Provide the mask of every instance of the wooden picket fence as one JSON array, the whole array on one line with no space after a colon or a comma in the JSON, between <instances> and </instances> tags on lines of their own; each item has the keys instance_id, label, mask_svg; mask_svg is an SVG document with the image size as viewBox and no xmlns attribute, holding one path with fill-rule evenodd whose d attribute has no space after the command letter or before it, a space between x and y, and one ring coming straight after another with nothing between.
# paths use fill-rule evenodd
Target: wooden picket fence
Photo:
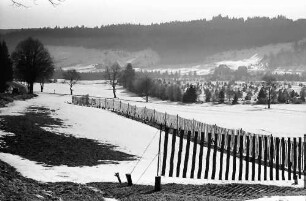
<instances>
[{"instance_id":1,"label":"wooden picket fence","mask_svg":"<svg viewBox=\"0 0 306 201\"><path fill-rule=\"evenodd\" d=\"M217 126L183 118L176 115L172 115L143 107L139 107L124 102L120 100L108 98L92 97L87 95L83 96L72 96L72 103L76 105L95 107L113 111L119 114L151 125L152 126L163 129L165 132L163 150L163 158L161 172L163 176L173 177L173 176L186 178L188 166L190 170L187 177L194 178L236 180L238 175L238 180L291 180L296 177L300 178L304 174L305 166L304 153L305 147L304 140L300 137L275 137L271 135L262 135L249 133L242 130L228 129ZM183 138L188 142L184 148L185 156L182 156L183 144ZM176 147L176 138L179 138L178 150ZM217 165L219 172L218 177L216 177L216 169ZM172 134L172 139L170 143L168 134ZM194 143L193 150L190 150L191 143ZM195 167L196 161L200 161L197 168ZM189 160L189 152L193 154ZM206 160L203 168L202 160ZM168 155L168 148L170 153L170 159ZM203 158L204 152L207 158ZM217 161L217 153L220 161ZM230 176L229 169L232 170ZM203 146L207 148L204 151ZM176 160L176 166L173 164ZM240 162L236 163L237 159Z\"/></svg>"}]
</instances>

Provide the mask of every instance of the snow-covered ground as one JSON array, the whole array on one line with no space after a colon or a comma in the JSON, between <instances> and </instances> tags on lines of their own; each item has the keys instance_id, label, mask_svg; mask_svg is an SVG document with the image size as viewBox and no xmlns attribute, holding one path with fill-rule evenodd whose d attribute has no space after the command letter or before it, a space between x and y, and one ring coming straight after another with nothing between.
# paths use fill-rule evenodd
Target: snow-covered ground
<instances>
[{"instance_id":1,"label":"snow-covered ground","mask_svg":"<svg viewBox=\"0 0 306 201\"><path fill-rule=\"evenodd\" d=\"M304 196L273 196L271 197L264 197L259 199L249 200L247 201L305 201L306 199L306 197Z\"/></svg>"},{"instance_id":2,"label":"snow-covered ground","mask_svg":"<svg viewBox=\"0 0 306 201\"><path fill-rule=\"evenodd\" d=\"M47 107L56 111L52 115L63 120L66 126L48 128L58 132L65 133L74 135L78 137L84 137L102 142L113 144L119 146L115 149L140 157L143 156L133 172L132 175L133 182L139 184L149 184L153 185L157 167L157 153L158 147L159 131L147 125L123 117L111 112L96 108L86 107L68 104L72 100L70 95L51 94L55 91L58 93L65 93L69 92L69 88L67 84L56 83L58 84L46 84L45 91L50 93L39 93L39 97L25 101L16 101L5 108L0 108L0 115L18 115L28 107L34 105ZM188 118L192 118L207 123L211 123L230 128L242 128L247 131L259 133L260 129L271 132L275 135L286 136L302 136L306 130L305 122L306 118L306 109L305 105L272 105L272 109L268 110L263 106L240 105L234 106L221 105L215 106L211 106L207 104L201 104L183 105L156 100L153 100L149 103L145 103L143 98L133 96L121 89L117 89L118 96L124 100L128 101L132 104L153 108L161 112L165 111L170 114L178 114L183 117ZM117 164L104 164L93 166L74 167L60 166L49 167L26 159L19 156L5 153L0 153L0 159L15 167L22 175L39 181L46 182L69 181L81 183L105 181L117 182L117 178L113 175L118 171L125 182L125 173L131 173L138 161L124 161ZM287 186L291 186L292 181L258 181L256 176L256 180L252 182L248 181L238 181L238 168L235 181L216 180L198 179L190 179L163 177L161 182L166 183L205 184L206 183L256 183ZM112 90L102 82L84 82L74 87L74 94L87 94L104 97L112 97ZM190 177L191 165L189 161L187 173L187 178ZM196 176L199 160L197 154L195 176ZM303 185L303 176L299 183L298 188ZM218 179L219 167L217 164L216 175ZM217 161L220 162L220 153L217 153ZM166 174L169 172L169 163L167 163ZM204 154L203 159L206 158L206 148L204 148ZM39 91L39 85L35 85L35 90ZM188 158L192 159L192 150ZM150 143L150 145L145 153L143 152ZM193 149L193 143L191 143L190 151ZM233 170L231 168L229 172L230 177ZM182 155L184 158L185 152L184 147ZM174 163L175 165L178 157L175 157ZM210 156L210 161L212 161L212 152ZM202 165L205 167L205 159ZM211 175L211 167L208 174ZM240 165L237 160L237 167ZM176 173L176 166L173 172ZM3 132L0 135L7 134ZM184 145L187 143L184 139ZM169 161L170 153L167 159ZM225 165L225 156L223 162Z\"/></svg>"},{"instance_id":3,"label":"snow-covered ground","mask_svg":"<svg viewBox=\"0 0 306 201\"><path fill-rule=\"evenodd\" d=\"M272 134L275 136L279 136L302 137L306 132L306 105L280 104L272 105L270 110L266 109L266 105L212 105L207 103L201 104L186 104L186 105L170 102L151 99L149 103L146 103L144 98L133 95L118 87L117 95L121 100L126 101L133 105L155 109L160 112L167 112L167 114L178 115L187 119L194 119L204 123L213 124L230 129L242 129L248 132L259 134ZM83 95L88 94L91 96L106 97L112 98L113 96L111 88L102 81L84 81L74 86L74 94L79 94ZM57 83L45 84L45 92L53 93L55 89L55 93L65 94L69 93L69 88L68 84ZM35 90L39 92L39 85L35 85Z\"/></svg>"},{"instance_id":4,"label":"snow-covered ground","mask_svg":"<svg viewBox=\"0 0 306 201\"><path fill-rule=\"evenodd\" d=\"M63 133L72 134L78 137L84 137L97 140L101 142L111 143L118 146L117 149L140 157L148 145L150 145L132 174L133 182L139 184L149 184L153 185L157 167L157 158L156 156L158 148L159 131L147 125L123 117L111 112L96 108L85 107L68 104L71 98L69 95L45 94L40 94L38 97L27 101L17 101L10 105L10 107L0 109L1 115L8 114L17 114L24 111L27 107L32 105L48 107L55 110L54 116L63 120L66 126L62 127L52 127L53 131ZM95 166L72 167L60 166L47 167L41 164L20 157L20 156L4 153L0 153L0 159L15 167L24 176L40 181L46 182L69 181L80 183L104 181L118 182L114 174L119 172L123 181L125 173L130 173L137 163L137 161L124 161L117 164L103 164ZM240 183L262 183L262 181L247 182L245 181L238 181L238 172L236 172L236 181L196 179L189 179L162 177L163 183L183 183L188 184L221 183L229 183L233 182ZM264 184L283 185L291 185L293 181L265 181ZM191 165L189 161L187 178L190 177ZM220 153L217 153L217 161L219 161ZM195 173L199 163L197 158ZM206 156L206 148L204 148L204 159ZM184 148L181 156L186 154ZM202 160L203 166L205 168L205 160ZM166 173L168 173L169 167L167 164ZM219 169L218 165L216 171L218 176ZM188 157L192 159L192 151ZM233 172L230 168L229 175ZM300 179L299 186L303 183ZM193 150L193 142L190 149ZM212 161L212 153L209 160ZM211 167L208 174L211 175ZM187 141L184 140L184 146ZM223 162L225 165L225 156ZM169 161L169 154L167 160ZM237 159L237 165L239 164Z\"/></svg>"},{"instance_id":5,"label":"snow-covered ground","mask_svg":"<svg viewBox=\"0 0 306 201\"><path fill-rule=\"evenodd\" d=\"M261 63L262 58L257 54L255 54L251 57L246 59L233 61L230 60L217 62L214 64L217 66L224 64L222 65L226 65L233 70L237 70L239 68L237 67L243 66L248 67L249 70L262 70L263 68L262 64Z\"/></svg>"}]
</instances>

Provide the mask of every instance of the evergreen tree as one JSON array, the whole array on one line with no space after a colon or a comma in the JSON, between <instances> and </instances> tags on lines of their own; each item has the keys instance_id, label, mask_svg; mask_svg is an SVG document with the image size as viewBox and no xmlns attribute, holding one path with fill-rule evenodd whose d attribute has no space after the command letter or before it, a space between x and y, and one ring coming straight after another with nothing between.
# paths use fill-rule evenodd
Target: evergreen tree
<instances>
[{"instance_id":1,"label":"evergreen tree","mask_svg":"<svg viewBox=\"0 0 306 201\"><path fill-rule=\"evenodd\" d=\"M221 90L219 94L219 103L224 103L225 95L223 90Z\"/></svg>"},{"instance_id":2,"label":"evergreen tree","mask_svg":"<svg viewBox=\"0 0 306 201\"><path fill-rule=\"evenodd\" d=\"M266 104L267 102L267 98L266 89L265 91L264 87L262 87L259 92L258 94L257 101L258 104Z\"/></svg>"},{"instance_id":3,"label":"evergreen tree","mask_svg":"<svg viewBox=\"0 0 306 201\"><path fill-rule=\"evenodd\" d=\"M173 85L171 85L166 88L166 93L169 98L170 101L174 101L175 100L174 95L174 89Z\"/></svg>"},{"instance_id":4,"label":"evergreen tree","mask_svg":"<svg viewBox=\"0 0 306 201\"><path fill-rule=\"evenodd\" d=\"M189 89L188 87L187 89L183 96L183 102L186 103L192 103L196 102L197 98L197 94L196 89L193 85L190 85Z\"/></svg>"},{"instance_id":5,"label":"evergreen tree","mask_svg":"<svg viewBox=\"0 0 306 201\"><path fill-rule=\"evenodd\" d=\"M118 80L122 85L122 86L130 91L133 91L133 85L134 87L133 83L135 78L135 70L133 68L131 63L128 63L125 69L122 73L119 80Z\"/></svg>"},{"instance_id":6,"label":"evergreen tree","mask_svg":"<svg viewBox=\"0 0 306 201\"><path fill-rule=\"evenodd\" d=\"M173 94L174 96L174 101L182 101L182 93L180 87L177 85L175 85Z\"/></svg>"},{"instance_id":7,"label":"evergreen tree","mask_svg":"<svg viewBox=\"0 0 306 201\"><path fill-rule=\"evenodd\" d=\"M238 94L236 93L235 92L234 97L232 103L233 104L238 104Z\"/></svg>"},{"instance_id":8,"label":"evergreen tree","mask_svg":"<svg viewBox=\"0 0 306 201\"><path fill-rule=\"evenodd\" d=\"M248 101L249 99L250 101L253 95L251 91L248 91L246 96L245 99L246 100Z\"/></svg>"},{"instance_id":9,"label":"evergreen tree","mask_svg":"<svg viewBox=\"0 0 306 201\"><path fill-rule=\"evenodd\" d=\"M4 40L3 42L0 42L0 93L2 93L6 90L8 81L12 81L13 77L12 63L10 58L7 46Z\"/></svg>"},{"instance_id":10,"label":"evergreen tree","mask_svg":"<svg viewBox=\"0 0 306 201\"><path fill-rule=\"evenodd\" d=\"M288 93L287 89L284 89L282 95L284 99L284 103L289 103L290 98L290 94Z\"/></svg>"},{"instance_id":11,"label":"evergreen tree","mask_svg":"<svg viewBox=\"0 0 306 201\"><path fill-rule=\"evenodd\" d=\"M212 101L214 102L218 102L219 100L219 93L218 89L215 89L213 94L212 97Z\"/></svg>"},{"instance_id":12,"label":"evergreen tree","mask_svg":"<svg viewBox=\"0 0 306 201\"><path fill-rule=\"evenodd\" d=\"M285 98L283 94L283 90L281 89L279 89L278 94L278 102L281 103L285 103L286 102Z\"/></svg>"},{"instance_id":13,"label":"evergreen tree","mask_svg":"<svg viewBox=\"0 0 306 201\"><path fill-rule=\"evenodd\" d=\"M304 103L305 101L306 91L306 87L303 87L300 92L300 98Z\"/></svg>"},{"instance_id":14,"label":"evergreen tree","mask_svg":"<svg viewBox=\"0 0 306 201\"><path fill-rule=\"evenodd\" d=\"M271 92L271 103L274 104L278 103L278 94L275 88L272 88L270 94Z\"/></svg>"},{"instance_id":15,"label":"evergreen tree","mask_svg":"<svg viewBox=\"0 0 306 201\"><path fill-rule=\"evenodd\" d=\"M208 88L204 90L205 94L205 102L210 102L211 101L211 97L212 95L209 89Z\"/></svg>"}]
</instances>

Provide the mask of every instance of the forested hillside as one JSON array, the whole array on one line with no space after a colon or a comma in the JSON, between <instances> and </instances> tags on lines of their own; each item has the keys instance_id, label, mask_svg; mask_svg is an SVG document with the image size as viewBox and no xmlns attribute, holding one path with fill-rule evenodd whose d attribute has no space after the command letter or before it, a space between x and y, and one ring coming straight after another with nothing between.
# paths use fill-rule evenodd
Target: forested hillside
<instances>
[{"instance_id":1,"label":"forested hillside","mask_svg":"<svg viewBox=\"0 0 306 201\"><path fill-rule=\"evenodd\" d=\"M286 69L287 68L291 68L289 69L295 68L302 69L306 70L306 41L304 40L305 41L294 42L291 48L291 49L286 50L282 49L278 52L276 53L270 53L269 55L265 55L261 62L264 62L271 69L282 68Z\"/></svg>"},{"instance_id":2,"label":"forested hillside","mask_svg":"<svg viewBox=\"0 0 306 201\"><path fill-rule=\"evenodd\" d=\"M258 47L270 44L293 42L306 38L306 19L300 19L295 21L281 16L275 18L257 17L245 19L241 18L231 18L218 16L210 20L198 20L186 22L172 22L159 24L143 25L124 24L104 26L92 28L80 27L48 28L13 30L9 32L3 30L1 37L5 39L10 49L13 49L18 42L26 37L31 36L40 39L45 45L62 46L79 46L87 48L104 49L117 49L129 51L138 51L150 48L159 55L161 64L174 64L200 62L206 57L222 51Z\"/></svg>"}]
</instances>

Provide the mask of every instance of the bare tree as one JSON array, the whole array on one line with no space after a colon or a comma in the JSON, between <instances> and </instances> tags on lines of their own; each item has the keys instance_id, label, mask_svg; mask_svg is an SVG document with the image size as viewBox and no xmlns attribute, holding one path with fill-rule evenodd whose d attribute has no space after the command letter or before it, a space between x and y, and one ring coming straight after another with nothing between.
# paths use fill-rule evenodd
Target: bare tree
<instances>
[{"instance_id":1,"label":"bare tree","mask_svg":"<svg viewBox=\"0 0 306 201\"><path fill-rule=\"evenodd\" d=\"M53 75L54 70L54 66L53 61L48 51L40 41L36 39L28 38L18 44L16 48L12 54L12 59L14 66L14 73L16 77L20 80L27 82L30 94L34 93L33 92L33 88L34 82L38 81L42 78L47 78Z\"/></svg>"},{"instance_id":2,"label":"bare tree","mask_svg":"<svg viewBox=\"0 0 306 201\"><path fill-rule=\"evenodd\" d=\"M38 78L38 82L40 83L41 91L42 93L44 88L44 83L53 76L54 70L49 68L46 68Z\"/></svg>"},{"instance_id":3,"label":"bare tree","mask_svg":"<svg viewBox=\"0 0 306 201\"><path fill-rule=\"evenodd\" d=\"M146 97L146 102L148 102L150 93L151 91L151 89L153 85L153 80L147 75L145 75L141 77L136 80L135 85L138 95L139 94Z\"/></svg>"},{"instance_id":4,"label":"bare tree","mask_svg":"<svg viewBox=\"0 0 306 201\"><path fill-rule=\"evenodd\" d=\"M72 90L73 85L75 85L78 81L80 78L80 74L75 70L67 70L69 71L64 71L63 74L64 79L69 81L68 83L70 87L70 94L73 95L73 88Z\"/></svg>"},{"instance_id":5,"label":"bare tree","mask_svg":"<svg viewBox=\"0 0 306 201\"><path fill-rule=\"evenodd\" d=\"M268 109L270 109L271 99L271 91L274 86L275 86L276 78L271 74L267 74L263 76L262 80L264 81L264 85L265 89L269 90L268 91Z\"/></svg>"},{"instance_id":6,"label":"bare tree","mask_svg":"<svg viewBox=\"0 0 306 201\"><path fill-rule=\"evenodd\" d=\"M115 62L111 67L106 67L105 75L105 79L108 80L110 85L111 85L113 92L114 98L116 98L116 87L118 84L118 80L120 76L121 68L119 64L117 63L119 62Z\"/></svg>"}]
</instances>

